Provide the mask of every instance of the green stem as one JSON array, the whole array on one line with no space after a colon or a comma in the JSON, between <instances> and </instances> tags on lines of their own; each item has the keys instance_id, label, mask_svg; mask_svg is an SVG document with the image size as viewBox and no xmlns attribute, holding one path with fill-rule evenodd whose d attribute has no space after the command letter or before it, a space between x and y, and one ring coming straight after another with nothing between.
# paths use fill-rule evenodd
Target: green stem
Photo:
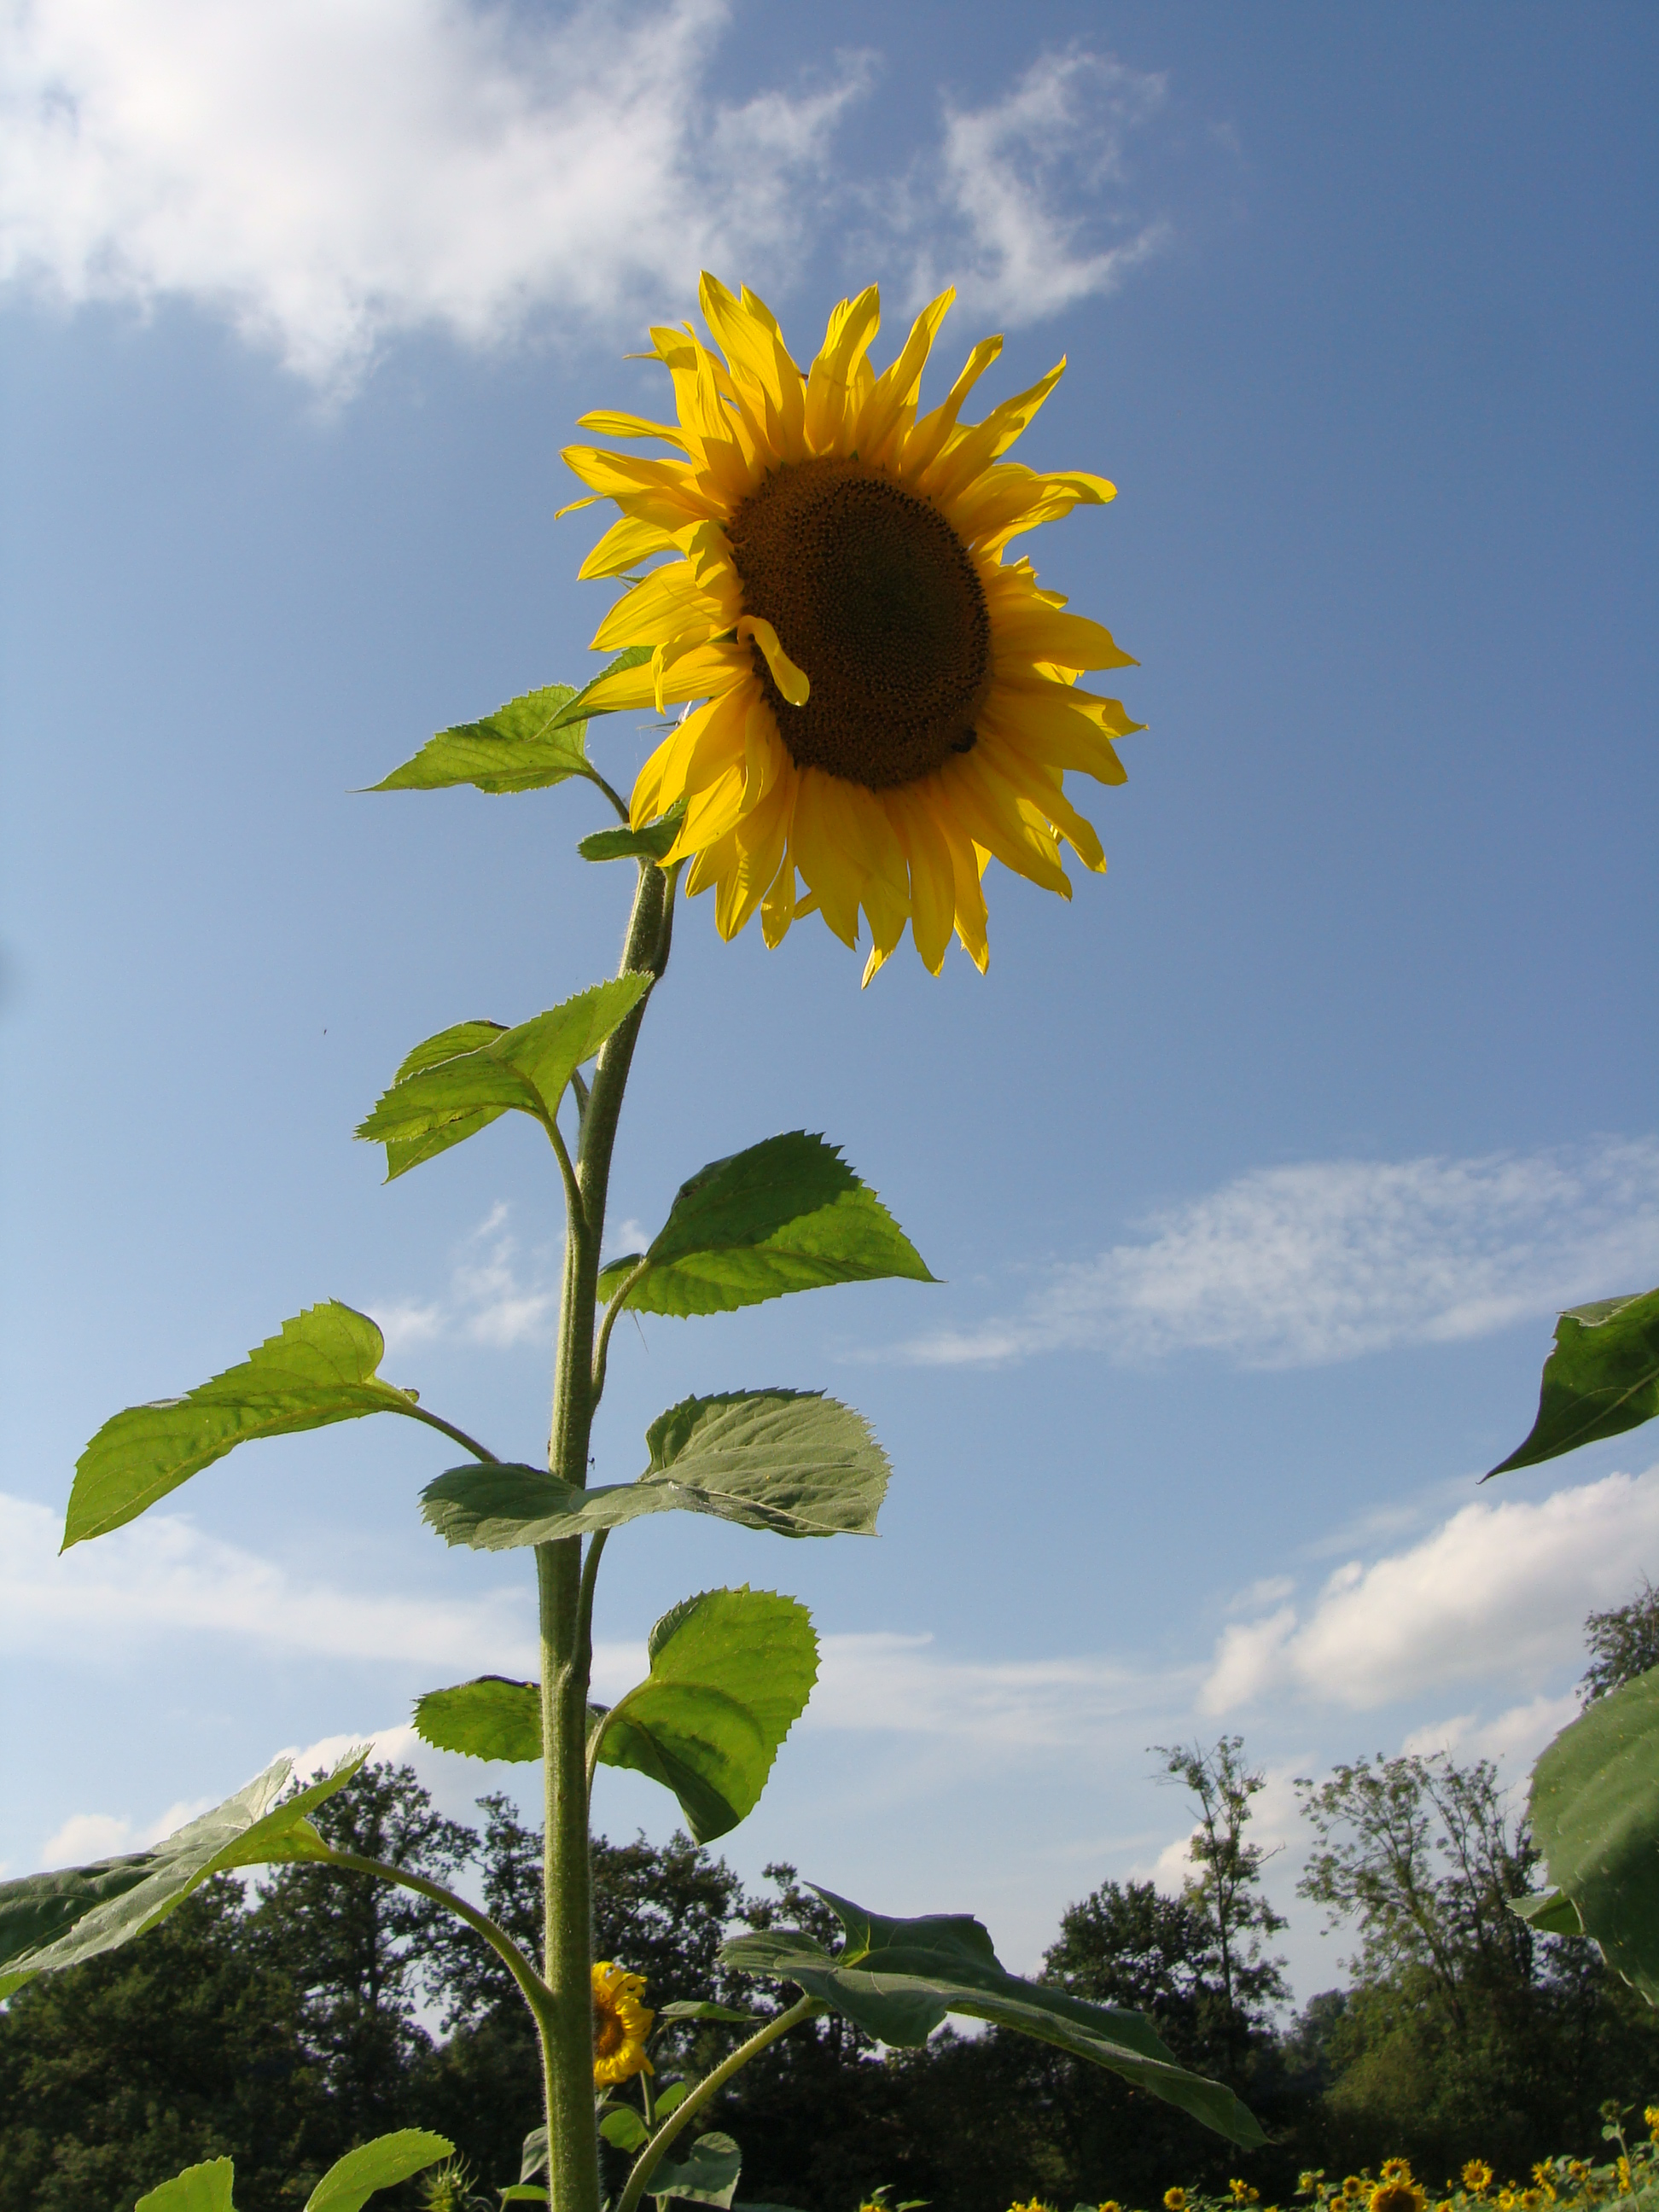
<instances>
[{"instance_id":1,"label":"green stem","mask_svg":"<svg viewBox=\"0 0 1659 2212\"><path fill-rule=\"evenodd\" d=\"M408 1415L447 1435L482 1462L499 1465L497 1456L457 1426L416 1405L412 1405L407 1409Z\"/></svg>"},{"instance_id":2,"label":"green stem","mask_svg":"<svg viewBox=\"0 0 1659 2212\"><path fill-rule=\"evenodd\" d=\"M507 1966L538 2021L549 2011L549 1993L540 1976L510 1937L491 1918L443 1885L406 1869L354 1853L338 1851L325 1845L320 1863L343 1869L367 1874L377 1879L404 1887L445 1906L482 1936ZM307 1863L318 1863L314 1854Z\"/></svg>"},{"instance_id":3,"label":"green stem","mask_svg":"<svg viewBox=\"0 0 1659 2212\"><path fill-rule=\"evenodd\" d=\"M537 1547L541 1646L541 1708L545 1820L544 1852L545 2018L539 2013L548 2129L550 2212L599 2212L599 2172L592 2077L591 1870L589 1863L586 1717L591 1650L580 1540L566 1539ZM567 1223L549 1462L551 1473L585 1489L594 1405L593 1363L597 1282L611 1157L626 1083L648 994L602 1047L584 1109ZM660 975L667 962L672 924L672 878L651 863L641 864L619 973Z\"/></svg>"},{"instance_id":4,"label":"green stem","mask_svg":"<svg viewBox=\"0 0 1659 2212\"><path fill-rule=\"evenodd\" d=\"M821 2000L804 1996L798 2002L773 2019L707 2075L664 2122L640 2154L617 2203L615 2212L634 2212L661 2156L688 2123L706 2106L732 2077L761 2051L803 2021L830 2009Z\"/></svg>"}]
</instances>

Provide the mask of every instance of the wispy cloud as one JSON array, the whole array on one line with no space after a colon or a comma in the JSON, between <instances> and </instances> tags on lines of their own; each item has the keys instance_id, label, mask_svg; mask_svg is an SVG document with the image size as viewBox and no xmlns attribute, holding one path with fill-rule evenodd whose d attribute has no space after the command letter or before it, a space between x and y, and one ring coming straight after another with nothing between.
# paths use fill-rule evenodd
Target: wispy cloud
<instances>
[{"instance_id":1,"label":"wispy cloud","mask_svg":"<svg viewBox=\"0 0 1659 2212\"><path fill-rule=\"evenodd\" d=\"M556 1314L558 1290L550 1253L523 1254L510 1225L510 1206L499 1202L466 1239L455 1256L447 1295L434 1299L403 1298L374 1302L370 1310L386 1340L389 1356L397 1357L424 1343L445 1338L500 1350L547 1340Z\"/></svg>"},{"instance_id":2,"label":"wispy cloud","mask_svg":"<svg viewBox=\"0 0 1659 2212\"><path fill-rule=\"evenodd\" d=\"M1644 1287L1659 1275L1659 1142L1646 1138L1526 1154L1386 1162L1321 1162L1250 1172L1209 1195L1152 1216L1142 1240L1119 1244L1090 1262L1056 1266L1019 1310L972 1328L938 1332L899 1346L896 1357L923 1364L999 1363L1056 1348L1097 1348L1122 1361L1145 1360L1187 1348L1218 1352L1248 1367L1323 1364L1398 1345L1469 1339L1590 1297Z\"/></svg>"},{"instance_id":3,"label":"wispy cloud","mask_svg":"<svg viewBox=\"0 0 1659 2212\"><path fill-rule=\"evenodd\" d=\"M232 9L210 0L35 0L9 8L0 37L0 278L65 303L191 301L220 316L315 385L344 392L400 334L433 329L482 349L544 327L635 328L652 313L683 313L701 265L769 285L818 241L841 247L861 203L877 253L931 284L955 278L975 305L1024 321L1115 288L1168 228L1157 212L1134 212L1124 185L1124 147L1158 116L1164 82L1081 49L1040 57L1006 98L978 109L944 101L932 150L896 149L897 174L864 193L836 170L836 131L878 76L878 56L841 52L746 98L725 93L732 11L726 0L650 0L521 10L452 0L256 0Z\"/></svg>"},{"instance_id":4,"label":"wispy cloud","mask_svg":"<svg viewBox=\"0 0 1659 2212\"><path fill-rule=\"evenodd\" d=\"M133 1644L205 1633L349 1662L418 1662L474 1672L534 1667L536 1646L531 1600L509 1583L484 1598L459 1601L379 1594L301 1577L238 1547L206 1534L181 1516L157 1513L59 1557L61 1516L37 1504L0 1493L0 1650L103 1658Z\"/></svg>"},{"instance_id":5,"label":"wispy cloud","mask_svg":"<svg viewBox=\"0 0 1659 2212\"><path fill-rule=\"evenodd\" d=\"M1659 1543L1659 1466L1636 1477L1618 1474L1595 1483L1561 1489L1538 1501L1482 1496L1406 1548L1365 1563L1355 1559L1335 1569L1310 1603L1284 1602L1257 1620L1231 1624L1219 1637L1200 1698L1201 1711L1218 1716L1285 1693L1360 1711L1481 1680L1544 1694L1545 1679L1580 1656L1585 1615L1626 1597L1634 1561L1652 1558ZM1506 1715L1487 1747L1528 1736L1549 1719L1536 1700ZM1475 1715L1437 1724L1440 1741L1460 1744L1480 1731Z\"/></svg>"},{"instance_id":6,"label":"wispy cloud","mask_svg":"<svg viewBox=\"0 0 1659 2212\"><path fill-rule=\"evenodd\" d=\"M921 298L954 281L965 306L1008 320L1033 321L1091 295L1108 295L1170 240L1169 219L1139 207L1129 186L1128 148L1164 112L1169 91L1164 76L1135 70L1114 58L1074 48L1038 57L1004 99L975 110L945 101L940 143L918 160L898 204L922 233L915 251L914 290Z\"/></svg>"}]
</instances>

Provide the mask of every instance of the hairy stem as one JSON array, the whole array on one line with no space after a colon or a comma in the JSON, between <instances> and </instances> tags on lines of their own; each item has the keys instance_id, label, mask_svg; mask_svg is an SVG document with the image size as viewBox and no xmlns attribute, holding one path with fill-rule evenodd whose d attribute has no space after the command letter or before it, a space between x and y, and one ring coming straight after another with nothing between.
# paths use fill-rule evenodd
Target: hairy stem
<instances>
[{"instance_id":1,"label":"hairy stem","mask_svg":"<svg viewBox=\"0 0 1659 2212\"><path fill-rule=\"evenodd\" d=\"M568 1538L537 1547L541 1646L541 1706L545 1820L544 1856L545 1934L543 1977L550 2002L541 2027L548 2130L550 2212L599 2212L599 2171L593 2099L586 1717L590 1664L591 1580L585 1595L580 1541ZM549 1457L550 1472L578 1487L586 1487L594 1405L593 1363L597 1282L611 1157L625 1086L647 1000L642 999L601 1048L584 1107L567 1224ZM660 869L642 863L619 973L661 975L668 956L673 882Z\"/></svg>"},{"instance_id":2,"label":"hairy stem","mask_svg":"<svg viewBox=\"0 0 1659 2212\"><path fill-rule=\"evenodd\" d=\"M671 2114L641 2150L617 2204L617 2212L634 2212L659 2160L685 2125L702 2110L736 2073L760 2052L803 2021L823 2013L830 2008L816 1998L804 1996L798 2002L772 2020L711 2071Z\"/></svg>"}]
</instances>

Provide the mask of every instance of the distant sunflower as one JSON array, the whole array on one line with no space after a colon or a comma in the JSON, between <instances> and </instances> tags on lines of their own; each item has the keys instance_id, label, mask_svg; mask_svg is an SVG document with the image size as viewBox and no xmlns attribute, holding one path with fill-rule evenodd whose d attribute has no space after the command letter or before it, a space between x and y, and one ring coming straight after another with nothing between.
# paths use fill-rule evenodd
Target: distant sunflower
<instances>
[{"instance_id":1,"label":"distant sunflower","mask_svg":"<svg viewBox=\"0 0 1659 2212\"><path fill-rule=\"evenodd\" d=\"M715 887L717 926L729 939L759 910L769 945L815 909L850 947L866 916L873 942L866 982L896 947L908 920L923 963L938 974L953 930L981 970L988 959L981 874L991 858L1067 898L1060 840L1096 872L1106 866L1098 837L1061 790L1067 769L1115 784L1125 777L1111 740L1139 728L1119 703L1078 687L1080 673L1135 665L1100 624L1066 612L1063 596L1040 589L1029 560L1005 558L1012 538L1084 503L1104 504L1115 487L1086 472L1042 473L1000 459L1039 410L1066 363L971 426L957 419L969 390L1001 350L1000 338L981 340L942 404L917 419L921 374L952 292L921 311L897 360L878 376L866 357L880 321L876 287L838 305L811 370L799 370L764 303L703 276L699 298L720 356L687 332L653 329L653 349L673 379L678 422L667 425L606 410L580 418L596 434L665 441L684 459L647 459L574 446L563 456L595 497L611 496L623 512L583 564L582 577L626 575L663 552L676 556L635 581L599 629L596 647L650 647L650 664L605 678L589 696L596 711L702 701L658 747L635 782L630 815L638 828L686 802L671 861L690 859L690 892Z\"/></svg>"},{"instance_id":2,"label":"distant sunflower","mask_svg":"<svg viewBox=\"0 0 1659 2212\"><path fill-rule=\"evenodd\" d=\"M642 2072L654 2072L645 2049L655 2014L638 2002L645 1986L644 1978L609 1962L594 1962L592 1968L595 2086L616 2086Z\"/></svg>"}]
</instances>

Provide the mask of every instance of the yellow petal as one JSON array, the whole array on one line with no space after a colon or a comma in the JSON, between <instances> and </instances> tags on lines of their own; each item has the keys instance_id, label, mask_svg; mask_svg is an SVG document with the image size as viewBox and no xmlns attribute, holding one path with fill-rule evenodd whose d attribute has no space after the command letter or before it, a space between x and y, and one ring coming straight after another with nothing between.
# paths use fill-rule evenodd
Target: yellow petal
<instances>
[{"instance_id":1,"label":"yellow petal","mask_svg":"<svg viewBox=\"0 0 1659 2212\"><path fill-rule=\"evenodd\" d=\"M690 649L677 665L665 688L665 700L677 703L686 700L718 696L754 677L747 649L710 641ZM649 663L602 677L592 686L586 704L591 713L655 708L657 684Z\"/></svg>"},{"instance_id":2,"label":"yellow petal","mask_svg":"<svg viewBox=\"0 0 1659 2212\"><path fill-rule=\"evenodd\" d=\"M925 366L937 332L956 295L951 287L924 307L916 318L901 354L877 381L868 401L861 407L851 434L851 446L865 460L877 465L885 458L885 447L908 410L914 406Z\"/></svg>"},{"instance_id":3,"label":"yellow petal","mask_svg":"<svg viewBox=\"0 0 1659 2212\"><path fill-rule=\"evenodd\" d=\"M596 449L573 447L563 450L564 460L596 495L613 497L626 514L675 531L691 522L719 514L719 507L697 484L686 465L605 453ZM560 511L568 513L582 501Z\"/></svg>"},{"instance_id":4,"label":"yellow petal","mask_svg":"<svg viewBox=\"0 0 1659 2212\"><path fill-rule=\"evenodd\" d=\"M931 973L939 975L950 941L955 911L955 882L950 849L927 800L928 782L925 781L881 794L904 848L908 863L912 935L920 956Z\"/></svg>"},{"instance_id":5,"label":"yellow petal","mask_svg":"<svg viewBox=\"0 0 1659 2212\"><path fill-rule=\"evenodd\" d=\"M963 833L946 805L939 807L933 817L950 852L955 890L955 927L957 938L982 975L988 965L988 919L981 880L988 854Z\"/></svg>"},{"instance_id":6,"label":"yellow petal","mask_svg":"<svg viewBox=\"0 0 1659 2212\"><path fill-rule=\"evenodd\" d=\"M878 288L869 286L854 300L842 300L830 315L823 345L808 374L805 432L809 447L818 454L838 449L847 428L855 370L880 326Z\"/></svg>"},{"instance_id":7,"label":"yellow petal","mask_svg":"<svg viewBox=\"0 0 1659 2212\"><path fill-rule=\"evenodd\" d=\"M1103 873L1107 863L1095 828L1073 808L1060 787L1060 778L990 732L982 732L975 754L983 754L982 769L1000 774L1019 795L1027 823L1036 827L1030 810L1034 810L1042 823L1053 825L1073 846L1079 856L1091 871Z\"/></svg>"},{"instance_id":8,"label":"yellow petal","mask_svg":"<svg viewBox=\"0 0 1659 2212\"><path fill-rule=\"evenodd\" d=\"M896 461L899 471L905 482L913 483L932 465L954 430L960 409L974 383L1000 356L1004 343L999 335L977 343L944 403L915 424L905 440Z\"/></svg>"},{"instance_id":9,"label":"yellow petal","mask_svg":"<svg viewBox=\"0 0 1659 2212\"><path fill-rule=\"evenodd\" d=\"M719 635L729 629L742 601L734 574L725 592L710 592L699 582L691 562L682 560L663 565L629 589L607 613L592 642L595 650L614 651L633 644L653 644L701 623L705 635Z\"/></svg>"},{"instance_id":10,"label":"yellow petal","mask_svg":"<svg viewBox=\"0 0 1659 2212\"><path fill-rule=\"evenodd\" d=\"M773 625L763 618L745 614L736 623L736 633L740 643L752 638L760 647L779 690L791 706L804 707L810 696L810 679L785 653Z\"/></svg>"},{"instance_id":11,"label":"yellow petal","mask_svg":"<svg viewBox=\"0 0 1659 2212\"><path fill-rule=\"evenodd\" d=\"M781 781L757 807L746 813L722 844L732 855L725 870L717 896L717 924L724 938L731 939L746 926L774 882L784 854L793 799L793 788Z\"/></svg>"},{"instance_id":12,"label":"yellow petal","mask_svg":"<svg viewBox=\"0 0 1659 2212\"><path fill-rule=\"evenodd\" d=\"M1084 772L1109 785L1127 781L1127 774L1108 736L1085 715L1073 712L1068 717L1058 702L1052 708L1045 701L1038 711L1033 711L1033 702L994 690L976 720L981 734L993 734L1030 757L1053 769Z\"/></svg>"},{"instance_id":13,"label":"yellow petal","mask_svg":"<svg viewBox=\"0 0 1659 2212\"><path fill-rule=\"evenodd\" d=\"M950 781L950 805L969 837L1009 868L1046 890L1069 899L1072 889L1061 866L1054 836L1021 811L1018 792L987 757L988 747L982 741L972 752L939 772Z\"/></svg>"},{"instance_id":14,"label":"yellow petal","mask_svg":"<svg viewBox=\"0 0 1659 2212\"><path fill-rule=\"evenodd\" d=\"M1000 667L1004 659L1048 660L1073 670L1106 670L1139 665L1121 650L1105 626L1085 617L1055 611L1034 599L1026 608L1000 610L993 627L993 656Z\"/></svg>"},{"instance_id":15,"label":"yellow petal","mask_svg":"<svg viewBox=\"0 0 1659 2212\"><path fill-rule=\"evenodd\" d=\"M860 886L864 872L847 849L844 833L839 836L841 810L836 802L835 787L838 781L815 767L799 771L792 843L795 861L829 927L849 948L856 944Z\"/></svg>"},{"instance_id":16,"label":"yellow petal","mask_svg":"<svg viewBox=\"0 0 1659 2212\"><path fill-rule=\"evenodd\" d=\"M685 450L686 440L680 426L659 423L623 411L598 409L578 417L578 426L598 435L658 439Z\"/></svg>"},{"instance_id":17,"label":"yellow petal","mask_svg":"<svg viewBox=\"0 0 1659 2212\"><path fill-rule=\"evenodd\" d=\"M611 525L584 561L578 572L579 580L589 580L623 573L659 552L672 549L674 541L671 534L656 525L624 515Z\"/></svg>"},{"instance_id":18,"label":"yellow petal","mask_svg":"<svg viewBox=\"0 0 1659 2212\"><path fill-rule=\"evenodd\" d=\"M931 469L915 481L948 511L954 495L967 487L1000 454L1018 438L1032 420L1062 375L1066 363L1063 358L1038 384L1002 403L958 442L948 447Z\"/></svg>"}]
</instances>

